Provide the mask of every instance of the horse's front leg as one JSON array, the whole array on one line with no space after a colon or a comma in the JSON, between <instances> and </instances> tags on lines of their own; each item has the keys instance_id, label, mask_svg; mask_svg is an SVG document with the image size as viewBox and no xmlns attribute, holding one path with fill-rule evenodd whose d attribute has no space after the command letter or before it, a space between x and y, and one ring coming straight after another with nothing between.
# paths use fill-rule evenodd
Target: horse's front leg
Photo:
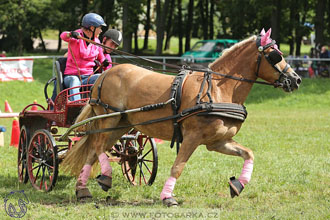
<instances>
[{"instance_id":1,"label":"horse's front leg","mask_svg":"<svg viewBox=\"0 0 330 220\"><path fill-rule=\"evenodd\" d=\"M161 193L160 197L163 202L163 204L170 207L171 206L176 206L178 205L177 201L173 198L172 193L173 192L176 181L180 176L183 170L185 165L189 159L192 154L198 146L199 145L196 139L195 139L191 137L185 136L175 161L171 169L171 175L167 180L165 184Z\"/></svg>"},{"instance_id":2,"label":"horse's front leg","mask_svg":"<svg viewBox=\"0 0 330 220\"><path fill-rule=\"evenodd\" d=\"M238 156L242 157L244 160L244 162L241 174L237 181L236 177L231 177L229 182L231 197L239 196L239 195L244 188L244 187L251 179L252 174L253 170L253 166L254 156L252 150L249 149L243 146L231 139L230 140L224 141L219 142L213 145L207 145L207 149L211 151L214 151L229 155Z\"/></svg>"}]
</instances>

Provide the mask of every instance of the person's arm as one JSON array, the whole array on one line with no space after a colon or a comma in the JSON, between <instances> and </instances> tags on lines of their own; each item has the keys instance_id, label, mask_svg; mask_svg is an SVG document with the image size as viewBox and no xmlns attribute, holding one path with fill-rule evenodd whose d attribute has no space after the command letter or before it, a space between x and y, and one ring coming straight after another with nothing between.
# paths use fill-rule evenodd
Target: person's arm
<instances>
[{"instance_id":1,"label":"person's arm","mask_svg":"<svg viewBox=\"0 0 330 220\"><path fill-rule=\"evenodd\" d=\"M70 39L78 40L73 36L73 32L65 31L61 33L60 38L65 41L68 42L70 41ZM74 31L74 34L79 36L80 35L79 32Z\"/></svg>"},{"instance_id":2,"label":"person's arm","mask_svg":"<svg viewBox=\"0 0 330 220\"><path fill-rule=\"evenodd\" d=\"M110 55L109 54L105 54L105 58L106 58L109 64L109 65L103 68L104 71L108 69L112 68L112 60Z\"/></svg>"},{"instance_id":3,"label":"person's arm","mask_svg":"<svg viewBox=\"0 0 330 220\"><path fill-rule=\"evenodd\" d=\"M97 47L98 52L99 51L98 55L96 59L101 63L103 63L106 58L104 54L103 53L103 49L101 47Z\"/></svg>"}]
</instances>

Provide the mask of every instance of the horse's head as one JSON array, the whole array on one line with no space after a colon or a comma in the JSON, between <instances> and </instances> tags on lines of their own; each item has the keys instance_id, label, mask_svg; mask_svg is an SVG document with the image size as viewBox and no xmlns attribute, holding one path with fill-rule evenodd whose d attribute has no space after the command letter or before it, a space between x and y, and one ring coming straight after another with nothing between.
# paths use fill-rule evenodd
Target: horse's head
<instances>
[{"instance_id":1,"label":"horse's head","mask_svg":"<svg viewBox=\"0 0 330 220\"><path fill-rule=\"evenodd\" d=\"M284 91L289 92L299 88L299 86L302 80L299 76L290 66L285 60L282 55L282 52L278 48L275 41L270 38L271 32L271 28L265 33L264 28L260 34L257 38L256 42L258 51L258 56L257 63L256 76L261 78L269 82L274 84L275 87L283 88Z\"/></svg>"}]
</instances>

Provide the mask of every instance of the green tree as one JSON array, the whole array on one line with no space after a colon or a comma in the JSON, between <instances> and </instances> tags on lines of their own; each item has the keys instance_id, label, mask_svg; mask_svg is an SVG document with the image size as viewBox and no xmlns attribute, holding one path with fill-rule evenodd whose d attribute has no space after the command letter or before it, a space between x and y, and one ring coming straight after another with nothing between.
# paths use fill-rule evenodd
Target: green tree
<instances>
[{"instance_id":1,"label":"green tree","mask_svg":"<svg viewBox=\"0 0 330 220\"><path fill-rule=\"evenodd\" d=\"M48 25L49 19L46 15L50 8L50 0L10 0L0 4L0 15L1 31L2 35L1 44L2 49L12 51L16 51L18 55L23 55L23 51L31 51L33 48L33 38L41 37L41 30L45 29Z\"/></svg>"}]
</instances>

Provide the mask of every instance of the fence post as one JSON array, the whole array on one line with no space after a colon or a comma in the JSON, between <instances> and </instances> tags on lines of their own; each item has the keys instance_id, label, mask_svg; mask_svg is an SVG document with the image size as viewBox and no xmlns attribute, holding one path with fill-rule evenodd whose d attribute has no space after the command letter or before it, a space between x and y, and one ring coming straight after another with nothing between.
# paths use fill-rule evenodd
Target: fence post
<instances>
[{"instance_id":1,"label":"fence post","mask_svg":"<svg viewBox=\"0 0 330 220\"><path fill-rule=\"evenodd\" d=\"M163 70L166 71L166 65L163 64ZM163 58L163 63L167 62L166 61L166 58L164 56Z\"/></svg>"}]
</instances>

